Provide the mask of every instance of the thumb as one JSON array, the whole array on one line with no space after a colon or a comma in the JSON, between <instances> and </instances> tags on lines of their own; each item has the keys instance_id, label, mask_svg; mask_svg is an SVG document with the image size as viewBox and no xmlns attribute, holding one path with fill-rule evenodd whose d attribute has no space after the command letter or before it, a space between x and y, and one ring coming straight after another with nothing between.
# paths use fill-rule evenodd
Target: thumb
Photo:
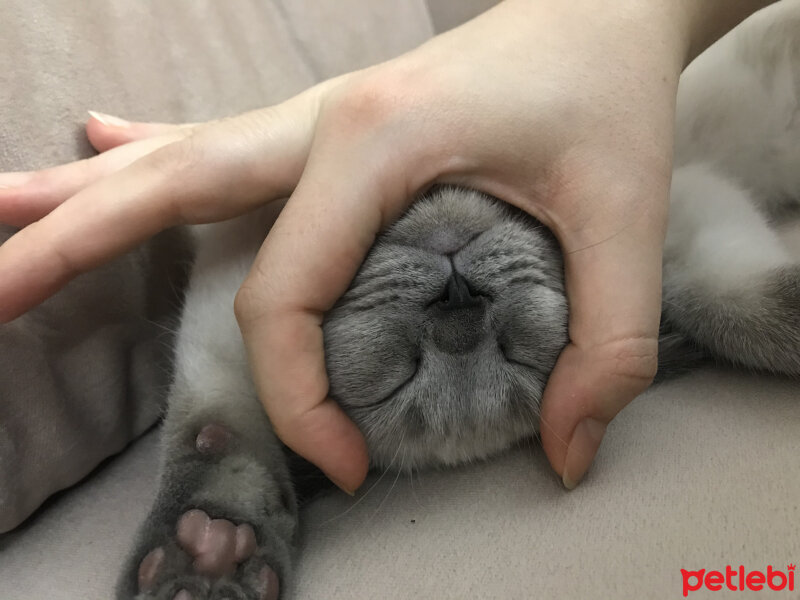
<instances>
[{"instance_id":1,"label":"thumb","mask_svg":"<svg viewBox=\"0 0 800 600\"><path fill-rule=\"evenodd\" d=\"M419 137L394 135L391 149L386 150L386 125L379 120L360 119L355 127L348 112L322 119L301 180L266 239L237 298L236 310L259 395L280 438L287 446L316 465L341 488L351 493L363 483L368 467L366 438L329 395L329 382L326 371L322 328L323 316L347 289L379 231L397 218L410 201L409 190L419 189L419 181L408 177L409 172L425 180L427 165L420 165L411 146Z\"/></svg>"},{"instance_id":2,"label":"thumb","mask_svg":"<svg viewBox=\"0 0 800 600\"><path fill-rule=\"evenodd\" d=\"M656 204L634 223L596 244L583 245L570 239L561 239L565 252L565 278L570 310L569 326L570 342L561 354L547 384L542 400L541 433L542 444L552 466L562 477L565 487L573 489L589 468L598 450L608 424L624 407L649 386L656 372L660 313L662 245L666 218L666 200ZM643 214L640 206L629 214ZM618 226L605 231L619 231Z\"/></svg>"}]
</instances>

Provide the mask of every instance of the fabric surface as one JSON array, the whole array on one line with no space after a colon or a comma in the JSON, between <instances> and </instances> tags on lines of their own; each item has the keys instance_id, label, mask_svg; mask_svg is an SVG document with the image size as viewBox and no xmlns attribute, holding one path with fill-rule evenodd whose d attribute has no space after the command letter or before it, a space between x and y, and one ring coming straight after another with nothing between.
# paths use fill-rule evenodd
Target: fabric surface
<instances>
[{"instance_id":1,"label":"fabric surface","mask_svg":"<svg viewBox=\"0 0 800 600\"><path fill-rule=\"evenodd\" d=\"M125 447L127 443L151 427L161 413L169 377L171 358L170 339L177 322L178 295L172 291L181 287L184 269L180 261L188 259L188 246L177 232L170 232L98 272L78 280L64 292L31 313L0 328L0 533L15 527L52 493L71 485L89 473L101 460Z\"/></svg>"},{"instance_id":2,"label":"fabric surface","mask_svg":"<svg viewBox=\"0 0 800 600\"><path fill-rule=\"evenodd\" d=\"M381 3L358 0L242 0L228 4L210 0L173 0L155 3L116 0L61 1L42 3L7 0L0 4L0 171L31 170L92 155L82 129L88 108L133 119L173 121L197 121L229 115L278 102L323 79L390 58L419 44L433 33L423 0ZM103 459L121 449L155 422L161 412L169 367L165 349L177 304L165 280L188 255L175 252L177 234L169 234L99 271L85 275L40 308L0 330L0 532L13 528L51 494L80 480ZM13 231L0 229L0 243Z\"/></svg>"},{"instance_id":3,"label":"fabric surface","mask_svg":"<svg viewBox=\"0 0 800 600\"><path fill-rule=\"evenodd\" d=\"M427 4L433 25L437 32L442 32L457 26L490 8L499 2L499 0L427 0Z\"/></svg>"},{"instance_id":4,"label":"fabric surface","mask_svg":"<svg viewBox=\"0 0 800 600\"><path fill-rule=\"evenodd\" d=\"M719 370L695 373L652 389L628 407L612 425L588 480L572 492L566 492L551 472L539 447L524 448L485 463L452 470L414 474L413 478L373 475L354 499L336 492L315 500L302 512L301 551L293 600L398 599L528 598L652 600L682 598L681 569L723 569L729 564L764 571L769 564L782 569L800 559L800 481L794 474L800 428L800 391L797 382ZM108 599L127 544L155 492L156 435L149 435L80 486L60 496L19 530L0 539L0 599L9 600ZM794 598L796 593L696 591L689 598Z\"/></svg>"}]
</instances>

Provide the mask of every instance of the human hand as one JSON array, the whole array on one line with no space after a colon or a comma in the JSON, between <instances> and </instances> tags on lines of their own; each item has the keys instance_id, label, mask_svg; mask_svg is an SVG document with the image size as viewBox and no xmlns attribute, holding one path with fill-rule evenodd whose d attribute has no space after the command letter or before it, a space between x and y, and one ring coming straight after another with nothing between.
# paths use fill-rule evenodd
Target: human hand
<instances>
[{"instance_id":1,"label":"human hand","mask_svg":"<svg viewBox=\"0 0 800 600\"><path fill-rule=\"evenodd\" d=\"M553 230L563 247L570 309L570 343L561 356L546 388L542 411L542 441L552 465L570 488L581 478L596 453L607 423L650 382L655 370L660 302L661 257L671 165L673 115L678 76L696 42L696 16L681 3L608 3L600 10L595 2L507 0L495 9L395 60L323 83L280 105L218 122L179 128L139 124L106 128L92 120L88 132L100 149L124 139L140 139L83 162L33 174L6 174L1 178L0 220L28 226L0 248L0 319L10 320L57 290L70 278L107 260L172 224L223 220L292 194L237 297L236 308L258 391L279 436L296 451L318 465L343 489L354 490L366 476L367 460L363 437L329 398L322 349L321 316L344 291L379 231L400 215L418 191L437 181L481 189L531 213Z\"/></svg>"}]
</instances>

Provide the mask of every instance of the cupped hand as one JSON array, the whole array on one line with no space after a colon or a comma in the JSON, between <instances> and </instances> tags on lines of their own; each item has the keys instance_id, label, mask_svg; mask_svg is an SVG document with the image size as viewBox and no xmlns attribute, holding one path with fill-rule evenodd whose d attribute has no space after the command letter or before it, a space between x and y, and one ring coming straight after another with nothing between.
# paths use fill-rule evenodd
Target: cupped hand
<instances>
[{"instance_id":1,"label":"cupped hand","mask_svg":"<svg viewBox=\"0 0 800 600\"><path fill-rule=\"evenodd\" d=\"M530 212L553 230L564 249L571 341L558 360L543 398L541 434L546 454L568 487L573 487L590 465L610 420L650 383L656 368L661 262L671 164L673 118L677 79L689 53L691 17L681 3L572 2L507 0L480 17L390 62L327 81L279 105L212 123L181 126L116 122L103 116L88 122L89 139L104 153L85 161L39 172L0 175L0 220L25 227L0 248L0 318L7 322L55 292L71 278L120 254L161 230L180 223L204 223L234 217L276 199L292 195L262 247L234 303L258 392L278 434L289 447L314 462L344 490L355 490L366 476L367 458L363 436L328 396L321 325L323 315L346 289L378 232L399 216L419 191L438 181L480 189Z\"/></svg>"}]
</instances>

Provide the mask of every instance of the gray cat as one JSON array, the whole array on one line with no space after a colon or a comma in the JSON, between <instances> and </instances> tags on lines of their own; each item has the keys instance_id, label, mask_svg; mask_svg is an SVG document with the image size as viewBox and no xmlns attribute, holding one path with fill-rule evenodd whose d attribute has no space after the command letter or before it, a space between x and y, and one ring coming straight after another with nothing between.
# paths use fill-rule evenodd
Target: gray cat
<instances>
[{"instance_id":1,"label":"gray cat","mask_svg":"<svg viewBox=\"0 0 800 600\"><path fill-rule=\"evenodd\" d=\"M474 191L442 186L431 191L378 239L349 290L325 318L324 328L331 393L364 433L374 466L404 469L453 464L489 456L536 434L541 394L559 352L567 342L567 312L560 251L551 233L527 215ZM779 239L778 228L800 205L800 2L791 0L760 13L718 43L687 69L680 85L671 211L664 258L664 294L660 365L663 372L707 359L794 376L800 375L800 263ZM255 394L232 308L235 293L280 208L269 207L242 219L195 229L198 248L177 343L176 372L165 424L161 487L152 510L141 529L117 588L120 599L200 600L222 598L275 599L290 576L298 515L298 497L307 493L302 463L277 440Z\"/></svg>"}]
</instances>

